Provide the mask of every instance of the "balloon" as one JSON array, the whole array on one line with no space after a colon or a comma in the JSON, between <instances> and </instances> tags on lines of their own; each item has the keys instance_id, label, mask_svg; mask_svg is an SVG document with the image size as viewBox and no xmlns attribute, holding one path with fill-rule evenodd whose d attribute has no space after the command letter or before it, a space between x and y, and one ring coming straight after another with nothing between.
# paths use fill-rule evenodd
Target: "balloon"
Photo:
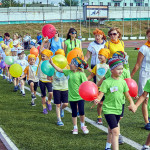
<instances>
[{"instance_id":1,"label":"balloon","mask_svg":"<svg viewBox=\"0 0 150 150\"><path fill-rule=\"evenodd\" d=\"M14 62L14 58L11 56L6 56L5 59L5 63L8 65L12 65Z\"/></svg>"},{"instance_id":2,"label":"balloon","mask_svg":"<svg viewBox=\"0 0 150 150\"><path fill-rule=\"evenodd\" d=\"M37 47L38 51L40 50L40 45Z\"/></svg>"},{"instance_id":3,"label":"balloon","mask_svg":"<svg viewBox=\"0 0 150 150\"><path fill-rule=\"evenodd\" d=\"M82 49L78 47L76 47L72 50L78 50L82 51Z\"/></svg>"},{"instance_id":4,"label":"balloon","mask_svg":"<svg viewBox=\"0 0 150 150\"><path fill-rule=\"evenodd\" d=\"M129 93L131 97L136 97L138 93L138 87L136 81L130 78L125 78L127 79L123 79L125 80L127 84L129 89Z\"/></svg>"},{"instance_id":5,"label":"balloon","mask_svg":"<svg viewBox=\"0 0 150 150\"><path fill-rule=\"evenodd\" d=\"M46 35L49 39L53 38L56 32L56 31L55 27L51 24L47 24L43 26L42 31L43 36L46 37Z\"/></svg>"},{"instance_id":6,"label":"balloon","mask_svg":"<svg viewBox=\"0 0 150 150\"><path fill-rule=\"evenodd\" d=\"M9 43L9 47L12 48L13 48L13 41L12 41Z\"/></svg>"},{"instance_id":7,"label":"balloon","mask_svg":"<svg viewBox=\"0 0 150 150\"><path fill-rule=\"evenodd\" d=\"M0 41L0 44L4 43L4 41Z\"/></svg>"},{"instance_id":8,"label":"balloon","mask_svg":"<svg viewBox=\"0 0 150 150\"><path fill-rule=\"evenodd\" d=\"M0 62L0 67L3 68L5 68L5 62L3 61Z\"/></svg>"},{"instance_id":9,"label":"balloon","mask_svg":"<svg viewBox=\"0 0 150 150\"><path fill-rule=\"evenodd\" d=\"M58 49L55 53L55 55L59 55L58 54L65 56L65 53L63 49Z\"/></svg>"},{"instance_id":10,"label":"balloon","mask_svg":"<svg viewBox=\"0 0 150 150\"><path fill-rule=\"evenodd\" d=\"M18 64L14 64L10 66L9 71L12 77L16 77L16 78L21 76L23 71L22 72L22 67Z\"/></svg>"},{"instance_id":11,"label":"balloon","mask_svg":"<svg viewBox=\"0 0 150 150\"><path fill-rule=\"evenodd\" d=\"M64 76L64 73L58 72L57 70L56 75L59 79L60 78Z\"/></svg>"},{"instance_id":12,"label":"balloon","mask_svg":"<svg viewBox=\"0 0 150 150\"><path fill-rule=\"evenodd\" d=\"M66 57L62 55L55 55L52 59L54 64L58 67L62 69L64 69L67 65L68 63Z\"/></svg>"},{"instance_id":13,"label":"balloon","mask_svg":"<svg viewBox=\"0 0 150 150\"><path fill-rule=\"evenodd\" d=\"M96 84L94 82L90 81L86 81L82 83L79 88L79 94L81 97L82 98L87 101L92 101L98 97L98 88Z\"/></svg>"},{"instance_id":14,"label":"balloon","mask_svg":"<svg viewBox=\"0 0 150 150\"><path fill-rule=\"evenodd\" d=\"M41 67L42 72L48 76L53 76L55 70L49 62L49 60L46 60L42 62Z\"/></svg>"},{"instance_id":15,"label":"balloon","mask_svg":"<svg viewBox=\"0 0 150 150\"><path fill-rule=\"evenodd\" d=\"M71 50L68 54L67 56L67 60L70 65L72 59L76 57L79 57L84 60L84 56L82 51L78 50Z\"/></svg>"},{"instance_id":16,"label":"balloon","mask_svg":"<svg viewBox=\"0 0 150 150\"><path fill-rule=\"evenodd\" d=\"M38 49L34 47L33 46L30 50L30 54L33 54L37 57L39 53Z\"/></svg>"}]
</instances>

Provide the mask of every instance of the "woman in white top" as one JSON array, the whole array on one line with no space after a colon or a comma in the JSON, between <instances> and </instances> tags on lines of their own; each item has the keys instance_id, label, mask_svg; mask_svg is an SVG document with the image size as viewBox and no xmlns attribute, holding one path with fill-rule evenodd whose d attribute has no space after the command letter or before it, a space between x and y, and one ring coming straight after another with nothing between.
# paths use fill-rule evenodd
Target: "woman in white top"
<instances>
[{"instance_id":1,"label":"woman in white top","mask_svg":"<svg viewBox=\"0 0 150 150\"><path fill-rule=\"evenodd\" d=\"M88 60L91 56L91 69L94 68L95 65L100 63L99 59L98 58L98 54L100 50L100 49L104 48L106 41L106 37L103 31L100 30L96 28L93 32L93 33L95 37L95 41L91 42L88 47L87 50L87 52L85 56L85 61L89 61ZM96 84L96 77L94 77L94 81Z\"/></svg>"},{"instance_id":2,"label":"woman in white top","mask_svg":"<svg viewBox=\"0 0 150 150\"><path fill-rule=\"evenodd\" d=\"M143 89L145 85L147 80L150 79L150 30L149 28L146 32L146 33L148 40L140 49L138 54L137 61L133 70L132 69L131 77L132 79L134 75L138 70L140 68L141 68L139 74L139 82L138 84L139 96L141 96L143 92ZM150 103L149 105L148 102L148 96L143 103L142 107L142 111L143 115L146 125L145 124L145 129L150 130L150 125L148 117L149 117L150 117L150 116L148 116L148 111L150 111ZM147 104L148 104L148 108L147 109Z\"/></svg>"}]
</instances>

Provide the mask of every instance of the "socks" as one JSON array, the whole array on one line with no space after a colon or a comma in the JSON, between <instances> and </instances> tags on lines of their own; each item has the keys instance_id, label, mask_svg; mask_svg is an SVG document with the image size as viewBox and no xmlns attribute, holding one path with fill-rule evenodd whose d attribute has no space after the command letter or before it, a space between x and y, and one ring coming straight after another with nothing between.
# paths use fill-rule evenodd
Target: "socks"
<instances>
[{"instance_id":1,"label":"socks","mask_svg":"<svg viewBox=\"0 0 150 150\"><path fill-rule=\"evenodd\" d=\"M74 129L78 129L76 124L74 127Z\"/></svg>"},{"instance_id":2,"label":"socks","mask_svg":"<svg viewBox=\"0 0 150 150\"><path fill-rule=\"evenodd\" d=\"M111 143L106 142L106 146L105 149L110 148L111 148Z\"/></svg>"},{"instance_id":3,"label":"socks","mask_svg":"<svg viewBox=\"0 0 150 150\"><path fill-rule=\"evenodd\" d=\"M57 118L57 121L61 121L61 118Z\"/></svg>"},{"instance_id":4,"label":"socks","mask_svg":"<svg viewBox=\"0 0 150 150\"><path fill-rule=\"evenodd\" d=\"M48 100L48 104L51 104L51 100Z\"/></svg>"},{"instance_id":5,"label":"socks","mask_svg":"<svg viewBox=\"0 0 150 150\"><path fill-rule=\"evenodd\" d=\"M46 104L43 104L43 109L47 108L46 107Z\"/></svg>"},{"instance_id":6,"label":"socks","mask_svg":"<svg viewBox=\"0 0 150 150\"><path fill-rule=\"evenodd\" d=\"M84 121L83 124L81 121L81 129L84 125L85 127L85 125Z\"/></svg>"}]
</instances>

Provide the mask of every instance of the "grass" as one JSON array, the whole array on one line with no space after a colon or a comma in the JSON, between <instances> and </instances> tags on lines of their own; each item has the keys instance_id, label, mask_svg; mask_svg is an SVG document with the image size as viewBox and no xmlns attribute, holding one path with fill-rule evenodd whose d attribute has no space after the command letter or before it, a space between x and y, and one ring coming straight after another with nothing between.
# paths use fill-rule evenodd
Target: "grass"
<instances>
[{"instance_id":1,"label":"grass","mask_svg":"<svg viewBox=\"0 0 150 150\"><path fill-rule=\"evenodd\" d=\"M2 35L6 32L10 33L11 37L12 38L13 38L13 34L17 32L20 35L22 35L22 37L27 33L29 33L33 39L36 39L37 33L42 31L42 27L46 24L42 24L40 23L38 24L16 24L0 25L0 34L2 34ZM90 25L90 36L93 37L93 30L95 30L95 28L98 28L102 30L107 36L108 30L112 27L119 27L121 31L122 34L123 32L123 22L119 21L108 21L103 25L98 25L98 23L91 22ZM80 32L80 23L52 23L56 28L59 32L61 37L63 35L64 38L66 38L68 30L72 27L76 29L79 34ZM84 21L81 26L81 31L83 39L84 38L88 38L89 36L89 23L86 24ZM139 26L139 21L132 21L132 26L133 24L132 31L133 36L139 36L140 32L139 30L140 24ZM130 35L131 37L131 22L129 21L125 21L124 24L124 35L129 37ZM147 21L141 21L141 35L144 36L147 29Z\"/></svg>"},{"instance_id":2,"label":"grass","mask_svg":"<svg viewBox=\"0 0 150 150\"><path fill-rule=\"evenodd\" d=\"M65 125L62 127L56 126L56 120L55 105L53 105L53 110L47 115L43 115L42 112L41 98L37 96L36 107L31 107L30 105L31 97L30 92L26 90L26 96L23 98L19 92L13 92L13 85L4 80L0 76L0 125L6 133L10 138L16 145L20 150L44 150L48 149L53 150L71 150L75 149L80 150L86 149L87 150L103 150L105 146L107 134L100 130L87 123L86 124L91 132L87 135L85 135L81 132L79 120L78 118L79 135L72 135L71 131L73 128L72 122L72 118L70 113L65 111L65 117L62 119ZM144 129L144 123L140 107L134 115L132 112L129 112L127 106L130 104L127 102L126 104L124 117L121 122L121 134L128 138L132 139L140 144L144 144L147 136L149 132ZM90 108L93 103L86 102L85 105L85 116L93 120L96 120L97 115L95 106L91 111ZM126 51L130 57L129 56L130 69L132 70L135 64L138 52L139 51L131 51L134 49L129 47ZM120 145L121 150L133 150L136 149L126 144ZM138 81L138 72L134 77L135 80ZM104 126L108 127L105 119L103 119ZM84 49L84 53L86 53L86 49ZM26 54L30 52L26 51Z\"/></svg>"}]
</instances>

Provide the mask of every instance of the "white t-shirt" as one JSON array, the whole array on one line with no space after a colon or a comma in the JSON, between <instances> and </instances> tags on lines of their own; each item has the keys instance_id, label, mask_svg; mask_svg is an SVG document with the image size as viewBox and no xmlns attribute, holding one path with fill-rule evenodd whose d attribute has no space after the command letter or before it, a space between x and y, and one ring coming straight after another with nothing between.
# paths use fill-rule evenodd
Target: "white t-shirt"
<instances>
[{"instance_id":1,"label":"white t-shirt","mask_svg":"<svg viewBox=\"0 0 150 150\"><path fill-rule=\"evenodd\" d=\"M90 43L88 47L88 52L89 50L92 54L91 61L91 65L95 65L100 63L99 59L98 58L98 54L100 49L104 48L106 41L103 41L103 43L99 44L94 41Z\"/></svg>"},{"instance_id":2,"label":"white t-shirt","mask_svg":"<svg viewBox=\"0 0 150 150\"><path fill-rule=\"evenodd\" d=\"M21 59L19 59L15 62L18 64L22 67L23 71L24 71L25 68L29 65L27 61L24 59L19 60Z\"/></svg>"},{"instance_id":3,"label":"white t-shirt","mask_svg":"<svg viewBox=\"0 0 150 150\"><path fill-rule=\"evenodd\" d=\"M148 46L144 45L140 48L139 52L141 52L144 56L144 58L141 65L141 69L145 70L146 71L150 71L150 48Z\"/></svg>"},{"instance_id":4,"label":"white t-shirt","mask_svg":"<svg viewBox=\"0 0 150 150\"><path fill-rule=\"evenodd\" d=\"M18 56L12 56L14 60L14 64L17 62L18 58Z\"/></svg>"}]
</instances>

